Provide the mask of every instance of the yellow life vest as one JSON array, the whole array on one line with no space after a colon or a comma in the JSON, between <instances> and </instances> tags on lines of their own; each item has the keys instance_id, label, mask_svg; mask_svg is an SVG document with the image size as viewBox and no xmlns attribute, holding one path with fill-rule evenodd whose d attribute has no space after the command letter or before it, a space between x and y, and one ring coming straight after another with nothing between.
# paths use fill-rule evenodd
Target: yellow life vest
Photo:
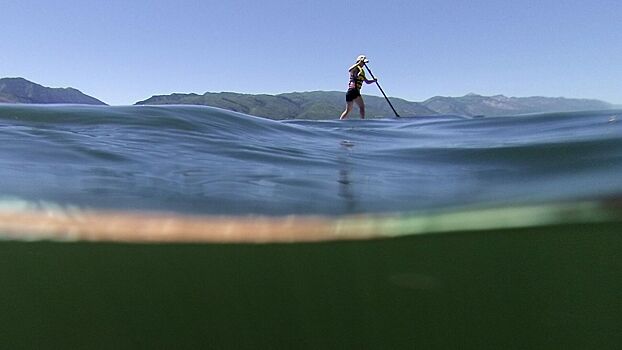
<instances>
[{"instance_id":1,"label":"yellow life vest","mask_svg":"<svg viewBox=\"0 0 622 350\"><path fill-rule=\"evenodd\" d=\"M355 87L360 90L362 88L363 82L367 80L365 74L365 72L363 68L357 65L350 73L350 81L349 86L350 88Z\"/></svg>"}]
</instances>

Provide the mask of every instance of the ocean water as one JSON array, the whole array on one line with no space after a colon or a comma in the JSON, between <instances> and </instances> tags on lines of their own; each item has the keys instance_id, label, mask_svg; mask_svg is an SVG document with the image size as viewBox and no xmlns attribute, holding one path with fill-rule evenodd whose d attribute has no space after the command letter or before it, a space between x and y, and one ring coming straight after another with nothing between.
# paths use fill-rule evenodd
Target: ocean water
<instances>
[{"instance_id":1,"label":"ocean water","mask_svg":"<svg viewBox=\"0 0 622 350\"><path fill-rule=\"evenodd\" d=\"M2 345L9 348L110 349L162 348L309 349L620 349L621 337L622 231L622 110L469 119L453 116L370 120L274 121L207 107L171 106L115 107L0 105L0 327L3 331Z\"/></svg>"},{"instance_id":2,"label":"ocean water","mask_svg":"<svg viewBox=\"0 0 622 350\"><path fill-rule=\"evenodd\" d=\"M275 121L209 107L191 106L147 106L101 107L69 105L0 105L0 203L22 201L32 205L139 211L153 210L189 214L263 215L276 216L293 214L338 216L348 214L414 212L600 199L620 195L622 190L622 110L475 118L449 116L362 120L358 119L311 121L297 120Z\"/></svg>"}]
</instances>

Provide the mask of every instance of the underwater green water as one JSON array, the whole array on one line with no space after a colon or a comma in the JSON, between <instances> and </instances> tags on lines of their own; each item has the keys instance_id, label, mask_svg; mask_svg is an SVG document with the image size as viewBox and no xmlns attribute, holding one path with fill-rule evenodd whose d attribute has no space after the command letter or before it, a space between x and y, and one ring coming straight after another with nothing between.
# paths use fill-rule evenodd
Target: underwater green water
<instances>
[{"instance_id":1,"label":"underwater green water","mask_svg":"<svg viewBox=\"0 0 622 350\"><path fill-rule=\"evenodd\" d=\"M409 236L378 240L298 244L151 244L27 242L0 242L0 344L7 349L396 349L616 349L622 344L622 297L622 224L618 222L583 224L564 224L540 227Z\"/></svg>"}]
</instances>

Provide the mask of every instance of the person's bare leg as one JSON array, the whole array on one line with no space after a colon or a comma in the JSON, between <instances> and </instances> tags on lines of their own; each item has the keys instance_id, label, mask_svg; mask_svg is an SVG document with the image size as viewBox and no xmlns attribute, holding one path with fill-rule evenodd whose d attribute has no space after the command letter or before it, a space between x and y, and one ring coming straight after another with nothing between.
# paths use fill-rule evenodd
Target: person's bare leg
<instances>
[{"instance_id":1,"label":"person's bare leg","mask_svg":"<svg viewBox=\"0 0 622 350\"><path fill-rule=\"evenodd\" d=\"M341 115L340 120L346 119L348 114L349 114L352 109L353 105L353 103L352 101L348 101L347 103L346 101L346 108L342 114Z\"/></svg>"},{"instance_id":2,"label":"person's bare leg","mask_svg":"<svg viewBox=\"0 0 622 350\"><path fill-rule=\"evenodd\" d=\"M353 101L356 102L359 107L359 108L361 119L365 119L365 105L362 97L360 96Z\"/></svg>"}]
</instances>

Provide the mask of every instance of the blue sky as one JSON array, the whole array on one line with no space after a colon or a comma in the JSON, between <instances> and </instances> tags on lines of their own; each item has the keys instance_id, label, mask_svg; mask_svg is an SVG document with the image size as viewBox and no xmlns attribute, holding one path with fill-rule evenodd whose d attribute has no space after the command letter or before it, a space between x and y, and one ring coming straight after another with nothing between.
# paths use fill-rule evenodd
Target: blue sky
<instances>
[{"instance_id":1,"label":"blue sky","mask_svg":"<svg viewBox=\"0 0 622 350\"><path fill-rule=\"evenodd\" d=\"M383 1L207 0L145 1L3 0L1 4L0 77L22 77L49 87L73 87L113 105L132 104L156 94L217 92L268 93L321 90L346 90L347 69L361 52L370 57L370 66L388 95L419 102L433 96L461 96L470 92L487 95L572 97L597 98L622 105L622 2L618 0L570 1L563 0L515 1L449 1L387 0ZM377 87L370 85L364 88L364 94L380 95Z\"/></svg>"}]
</instances>

